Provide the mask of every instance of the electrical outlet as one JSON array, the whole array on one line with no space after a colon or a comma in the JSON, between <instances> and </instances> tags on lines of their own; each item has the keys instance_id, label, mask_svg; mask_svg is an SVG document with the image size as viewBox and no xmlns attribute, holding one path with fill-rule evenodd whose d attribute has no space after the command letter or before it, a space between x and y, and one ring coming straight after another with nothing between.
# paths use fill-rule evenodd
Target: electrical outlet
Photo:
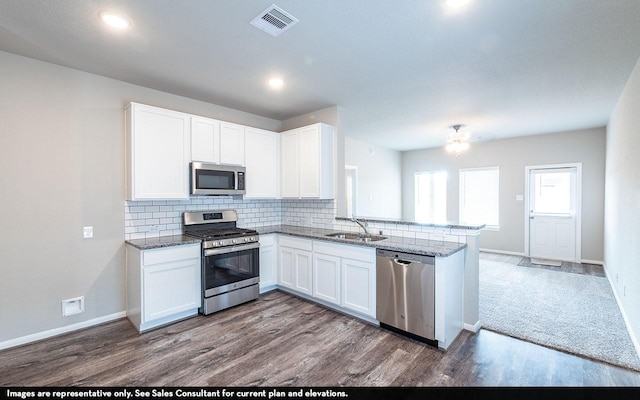
<instances>
[{"instance_id":1,"label":"electrical outlet","mask_svg":"<svg viewBox=\"0 0 640 400\"><path fill-rule=\"evenodd\" d=\"M83 236L85 239L92 238L93 238L93 227L91 226L86 226L88 227L83 227Z\"/></svg>"},{"instance_id":2,"label":"electrical outlet","mask_svg":"<svg viewBox=\"0 0 640 400\"><path fill-rule=\"evenodd\" d=\"M623 285L623 297L626 297L626 285Z\"/></svg>"},{"instance_id":3,"label":"electrical outlet","mask_svg":"<svg viewBox=\"0 0 640 400\"><path fill-rule=\"evenodd\" d=\"M159 230L159 225L152 225L151 227L150 225L149 232L158 232Z\"/></svg>"},{"instance_id":4,"label":"electrical outlet","mask_svg":"<svg viewBox=\"0 0 640 400\"><path fill-rule=\"evenodd\" d=\"M616 273L615 280L617 284L618 282L618 273Z\"/></svg>"}]
</instances>

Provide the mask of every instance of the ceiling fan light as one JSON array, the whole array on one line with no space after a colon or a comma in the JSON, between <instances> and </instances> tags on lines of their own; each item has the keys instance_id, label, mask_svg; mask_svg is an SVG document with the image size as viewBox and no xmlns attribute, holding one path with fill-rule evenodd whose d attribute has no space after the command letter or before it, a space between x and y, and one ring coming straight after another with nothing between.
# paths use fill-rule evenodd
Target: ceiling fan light
<instances>
[{"instance_id":1,"label":"ceiling fan light","mask_svg":"<svg viewBox=\"0 0 640 400\"><path fill-rule=\"evenodd\" d=\"M448 135L447 145L445 147L446 151L451 153L455 153L457 158L460 154L468 149L470 145L467 141L469 140L470 136L470 132L460 132L460 128L464 126L459 124L451 126L454 130L454 132Z\"/></svg>"}]
</instances>

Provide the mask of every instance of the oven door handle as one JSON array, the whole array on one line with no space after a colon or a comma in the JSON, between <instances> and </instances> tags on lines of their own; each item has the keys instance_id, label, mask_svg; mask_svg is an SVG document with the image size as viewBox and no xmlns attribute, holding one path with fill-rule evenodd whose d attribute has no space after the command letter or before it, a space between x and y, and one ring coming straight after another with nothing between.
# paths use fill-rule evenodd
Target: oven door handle
<instances>
[{"instance_id":1,"label":"oven door handle","mask_svg":"<svg viewBox=\"0 0 640 400\"><path fill-rule=\"evenodd\" d=\"M233 252L248 250L259 248L259 242L253 242L255 243L244 244L233 246L221 248L213 249L208 249L204 250L204 256L210 256L230 253Z\"/></svg>"}]
</instances>

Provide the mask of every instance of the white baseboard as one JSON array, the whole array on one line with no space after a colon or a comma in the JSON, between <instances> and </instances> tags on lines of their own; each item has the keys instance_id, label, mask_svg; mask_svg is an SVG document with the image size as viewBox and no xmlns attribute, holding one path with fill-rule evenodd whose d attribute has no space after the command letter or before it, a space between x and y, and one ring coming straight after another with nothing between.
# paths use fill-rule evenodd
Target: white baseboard
<instances>
[{"instance_id":1,"label":"white baseboard","mask_svg":"<svg viewBox=\"0 0 640 400\"><path fill-rule=\"evenodd\" d=\"M491 249L480 248L479 251L482 252L492 253L509 255L518 256L524 256L524 253L520 252L515 252L499 250Z\"/></svg>"},{"instance_id":2,"label":"white baseboard","mask_svg":"<svg viewBox=\"0 0 640 400\"><path fill-rule=\"evenodd\" d=\"M626 327L631 339L638 357L640 357L640 339L635 333L631 325L624 308L615 286L607 269L606 264L603 264L605 275L611 287L614 294L615 299L620 310Z\"/></svg>"},{"instance_id":3,"label":"white baseboard","mask_svg":"<svg viewBox=\"0 0 640 400\"><path fill-rule=\"evenodd\" d=\"M108 322L125 317L127 312L123 311L117 313L65 326L20 337L2 342L0 342L0 350L25 344L59 335Z\"/></svg>"},{"instance_id":4,"label":"white baseboard","mask_svg":"<svg viewBox=\"0 0 640 400\"><path fill-rule=\"evenodd\" d=\"M598 265L604 265L604 262L602 261L594 260L582 259L581 262L582 263Z\"/></svg>"},{"instance_id":5,"label":"white baseboard","mask_svg":"<svg viewBox=\"0 0 640 400\"><path fill-rule=\"evenodd\" d=\"M464 323L463 328L465 330L470 331L474 333L476 333L481 329L482 325L481 326L481 321L478 320L475 324L471 325L471 324Z\"/></svg>"}]
</instances>

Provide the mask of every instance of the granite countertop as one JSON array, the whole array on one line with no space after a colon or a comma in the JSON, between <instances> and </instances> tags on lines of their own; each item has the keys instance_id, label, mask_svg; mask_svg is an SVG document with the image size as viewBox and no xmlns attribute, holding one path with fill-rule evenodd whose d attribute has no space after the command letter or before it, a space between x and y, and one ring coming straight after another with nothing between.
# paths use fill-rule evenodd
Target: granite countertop
<instances>
[{"instance_id":1,"label":"granite countertop","mask_svg":"<svg viewBox=\"0 0 640 400\"><path fill-rule=\"evenodd\" d=\"M339 243L369 247L386 250L396 251L429 256L447 257L467 247L466 243L461 243L409 238L384 235L388 239L372 242L364 242L325 236L328 234L339 232L335 230L311 227L306 227L287 225L274 225L263 227L255 228L259 234L277 233L303 237L314 239L319 239Z\"/></svg>"},{"instance_id":2,"label":"granite countertop","mask_svg":"<svg viewBox=\"0 0 640 400\"><path fill-rule=\"evenodd\" d=\"M172 236L162 236L154 238L141 239L125 240L126 243L135 247L141 250L146 250L158 248L176 246L190 244L197 244L201 243L201 240L196 238L183 235L174 235Z\"/></svg>"},{"instance_id":3,"label":"granite countertop","mask_svg":"<svg viewBox=\"0 0 640 400\"><path fill-rule=\"evenodd\" d=\"M418 239L384 235L386 239L373 242L364 242L325 236L339 231L329 229L288 225L274 225L255 228L259 234L279 233L308 238L324 240L339 243L362 246L429 256L447 257L467 247L466 243L460 243L422 239ZM183 235L175 235L173 236L163 236L154 238L126 240L126 243L142 250L199 243L199 239Z\"/></svg>"}]
</instances>

